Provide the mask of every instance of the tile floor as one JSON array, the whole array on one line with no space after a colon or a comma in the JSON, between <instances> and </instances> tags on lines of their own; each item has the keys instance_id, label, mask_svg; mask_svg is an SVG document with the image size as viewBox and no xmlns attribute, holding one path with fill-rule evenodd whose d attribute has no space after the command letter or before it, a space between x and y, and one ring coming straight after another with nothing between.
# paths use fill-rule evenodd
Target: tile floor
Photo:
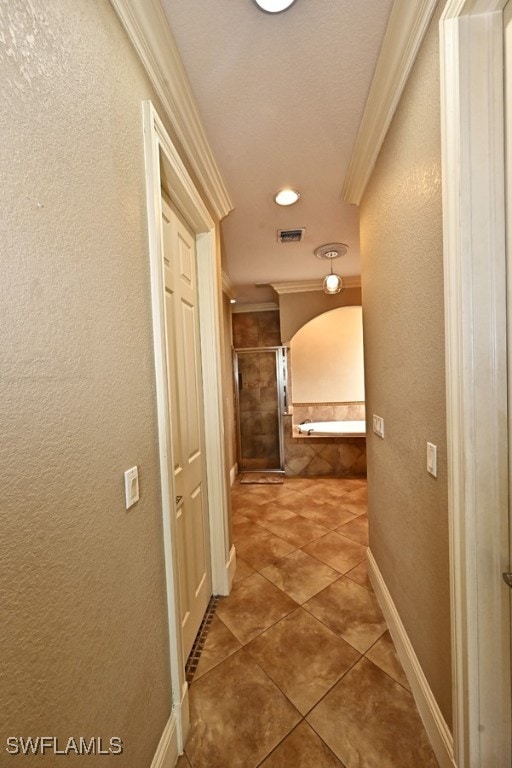
<instances>
[{"instance_id":1,"label":"tile floor","mask_svg":"<svg viewBox=\"0 0 512 768\"><path fill-rule=\"evenodd\" d=\"M366 572L367 521L365 480L358 479L316 478L286 478L282 485L234 485L232 492L234 539L237 551L237 567L232 595L219 601L190 690L191 726L184 755L178 761L179 768L397 768L438 768Z\"/></svg>"}]
</instances>

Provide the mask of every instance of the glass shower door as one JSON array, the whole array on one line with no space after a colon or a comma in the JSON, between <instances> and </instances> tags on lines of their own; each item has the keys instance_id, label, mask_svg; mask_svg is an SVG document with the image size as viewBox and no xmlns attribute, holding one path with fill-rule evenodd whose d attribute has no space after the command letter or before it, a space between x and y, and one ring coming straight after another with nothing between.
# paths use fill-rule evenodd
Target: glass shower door
<instances>
[{"instance_id":1,"label":"glass shower door","mask_svg":"<svg viewBox=\"0 0 512 768\"><path fill-rule=\"evenodd\" d=\"M283 347L235 350L235 370L238 410L238 459L239 471L283 471L282 426L282 418L284 395L284 382Z\"/></svg>"}]
</instances>

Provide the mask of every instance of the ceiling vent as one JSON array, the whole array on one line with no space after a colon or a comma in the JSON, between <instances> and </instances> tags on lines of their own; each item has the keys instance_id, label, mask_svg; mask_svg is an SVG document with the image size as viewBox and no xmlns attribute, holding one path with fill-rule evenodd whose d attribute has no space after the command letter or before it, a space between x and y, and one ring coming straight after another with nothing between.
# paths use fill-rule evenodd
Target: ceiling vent
<instances>
[{"instance_id":1,"label":"ceiling vent","mask_svg":"<svg viewBox=\"0 0 512 768\"><path fill-rule=\"evenodd\" d=\"M298 242L302 242L305 232L305 228L297 228L299 229L281 230L277 230L277 240L281 243Z\"/></svg>"}]
</instances>

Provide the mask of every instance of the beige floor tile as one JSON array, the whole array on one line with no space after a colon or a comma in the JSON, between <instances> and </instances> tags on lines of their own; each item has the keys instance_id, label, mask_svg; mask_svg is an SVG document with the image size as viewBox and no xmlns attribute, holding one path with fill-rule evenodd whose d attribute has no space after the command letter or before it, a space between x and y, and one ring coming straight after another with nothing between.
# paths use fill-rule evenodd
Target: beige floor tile
<instances>
[{"instance_id":1,"label":"beige floor tile","mask_svg":"<svg viewBox=\"0 0 512 768\"><path fill-rule=\"evenodd\" d=\"M234 576L233 583L236 583L246 577L254 573L255 573L254 569L245 562L242 558L237 555L236 562L236 567Z\"/></svg>"},{"instance_id":2,"label":"beige floor tile","mask_svg":"<svg viewBox=\"0 0 512 768\"><path fill-rule=\"evenodd\" d=\"M234 585L230 596L219 602L216 614L240 642L244 645L289 613L296 609L297 603L259 574L255 573Z\"/></svg>"},{"instance_id":3,"label":"beige floor tile","mask_svg":"<svg viewBox=\"0 0 512 768\"><path fill-rule=\"evenodd\" d=\"M300 604L305 602L341 576L338 572L301 550L296 550L275 563L261 570L261 574Z\"/></svg>"},{"instance_id":4,"label":"beige floor tile","mask_svg":"<svg viewBox=\"0 0 512 768\"><path fill-rule=\"evenodd\" d=\"M244 514L245 518L257 524L262 525L268 522L280 522L295 518L297 515L284 506L276 503L267 503L248 509Z\"/></svg>"},{"instance_id":5,"label":"beige floor tile","mask_svg":"<svg viewBox=\"0 0 512 768\"><path fill-rule=\"evenodd\" d=\"M317 499L321 498L324 502L331 502L341 505L343 498L348 498L347 488L344 485L342 479L334 478L330 478L328 483L318 480L315 485L304 490L303 494L313 499Z\"/></svg>"},{"instance_id":6,"label":"beige floor tile","mask_svg":"<svg viewBox=\"0 0 512 768\"><path fill-rule=\"evenodd\" d=\"M342 764L304 720L291 732L261 765L261 768L345 768Z\"/></svg>"},{"instance_id":7,"label":"beige floor tile","mask_svg":"<svg viewBox=\"0 0 512 768\"><path fill-rule=\"evenodd\" d=\"M348 768L438 768L438 764L430 746L411 694L364 657L345 675L307 717L307 721Z\"/></svg>"},{"instance_id":8,"label":"beige floor tile","mask_svg":"<svg viewBox=\"0 0 512 768\"><path fill-rule=\"evenodd\" d=\"M346 573L345 576L351 579L357 583L371 591L374 591L369 577L367 560L366 559L355 567Z\"/></svg>"},{"instance_id":9,"label":"beige floor tile","mask_svg":"<svg viewBox=\"0 0 512 768\"><path fill-rule=\"evenodd\" d=\"M217 615L215 615L210 626L206 639L194 677L194 681L241 648L241 644Z\"/></svg>"},{"instance_id":10,"label":"beige floor tile","mask_svg":"<svg viewBox=\"0 0 512 768\"><path fill-rule=\"evenodd\" d=\"M191 724L186 746L186 753L193 768L254 768L269 754L300 720L300 715L249 654L242 649L207 673L191 686L190 695Z\"/></svg>"},{"instance_id":11,"label":"beige floor tile","mask_svg":"<svg viewBox=\"0 0 512 768\"><path fill-rule=\"evenodd\" d=\"M407 678L404 672L396 651L394 644L389 631L386 631L382 637L367 651L366 656L371 661L378 666L395 680L409 690L410 688Z\"/></svg>"},{"instance_id":12,"label":"beige floor tile","mask_svg":"<svg viewBox=\"0 0 512 768\"><path fill-rule=\"evenodd\" d=\"M374 595L365 588L346 578L342 578L332 584L305 603L304 607L333 631L362 653L366 652L387 629L385 621Z\"/></svg>"},{"instance_id":13,"label":"beige floor tile","mask_svg":"<svg viewBox=\"0 0 512 768\"><path fill-rule=\"evenodd\" d=\"M364 486L350 491L345 497L345 499L350 499L351 502L358 503L362 503L367 504L368 500L368 496L367 489L366 485Z\"/></svg>"},{"instance_id":14,"label":"beige floor tile","mask_svg":"<svg viewBox=\"0 0 512 768\"><path fill-rule=\"evenodd\" d=\"M248 651L302 714L306 714L319 700L359 658L360 654L303 609L299 609L267 630L247 646Z\"/></svg>"},{"instance_id":15,"label":"beige floor tile","mask_svg":"<svg viewBox=\"0 0 512 768\"><path fill-rule=\"evenodd\" d=\"M343 574L361 562L366 559L366 548L334 531L333 531L322 537L303 547L304 551L320 560L331 567Z\"/></svg>"},{"instance_id":16,"label":"beige floor tile","mask_svg":"<svg viewBox=\"0 0 512 768\"><path fill-rule=\"evenodd\" d=\"M301 516L311 520L324 526L330 531L357 518L347 510L339 508L338 505L328 502L320 502L317 500L305 500L302 504L296 507L296 512Z\"/></svg>"},{"instance_id":17,"label":"beige floor tile","mask_svg":"<svg viewBox=\"0 0 512 768\"><path fill-rule=\"evenodd\" d=\"M294 515L293 518L279 522L266 522L262 523L270 532L291 543L296 547L300 547L319 538L327 533L328 529L317 523L300 516Z\"/></svg>"},{"instance_id":18,"label":"beige floor tile","mask_svg":"<svg viewBox=\"0 0 512 768\"><path fill-rule=\"evenodd\" d=\"M261 526L243 516L237 514L233 516L232 525L233 538L235 543L249 537L260 534L262 530Z\"/></svg>"},{"instance_id":19,"label":"beige floor tile","mask_svg":"<svg viewBox=\"0 0 512 768\"><path fill-rule=\"evenodd\" d=\"M366 515L361 515L337 528L337 532L355 541L364 546L368 547L368 519Z\"/></svg>"},{"instance_id":20,"label":"beige floor tile","mask_svg":"<svg viewBox=\"0 0 512 768\"><path fill-rule=\"evenodd\" d=\"M349 495L348 495L339 499L339 508L352 513L354 516L366 515L368 510L367 503L363 501L350 500Z\"/></svg>"},{"instance_id":21,"label":"beige floor tile","mask_svg":"<svg viewBox=\"0 0 512 768\"><path fill-rule=\"evenodd\" d=\"M178 759L177 763L176 764L176 768L191 768L190 763L186 755L187 754L182 754Z\"/></svg>"},{"instance_id":22,"label":"beige floor tile","mask_svg":"<svg viewBox=\"0 0 512 768\"><path fill-rule=\"evenodd\" d=\"M258 532L250 536L240 537L236 542L236 551L246 563L256 570L258 570L278 560L297 548L288 542L264 529L260 528Z\"/></svg>"}]
</instances>

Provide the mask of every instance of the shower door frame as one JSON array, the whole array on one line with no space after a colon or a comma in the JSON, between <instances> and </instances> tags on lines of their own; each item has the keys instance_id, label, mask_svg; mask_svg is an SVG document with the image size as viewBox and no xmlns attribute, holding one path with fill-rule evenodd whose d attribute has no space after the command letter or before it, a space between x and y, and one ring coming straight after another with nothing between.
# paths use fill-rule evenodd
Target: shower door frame
<instances>
[{"instance_id":1,"label":"shower door frame","mask_svg":"<svg viewBox=\"0 0 512 768\"><path fill-rule=\"evenodd\" d=\"M287 412L287 346L275 346L240 348L233 348L233 364L235 391L237 430L237 453L238 471L246 473L253 472L265 472L284 473L284 428L283 417ZM239 353L260 353L263 352L276 352L276 382L278 397L278 430L280 467L273 469L242 469L242 444L241 431L238 358Z\"/></svg>"}]
</instances>

